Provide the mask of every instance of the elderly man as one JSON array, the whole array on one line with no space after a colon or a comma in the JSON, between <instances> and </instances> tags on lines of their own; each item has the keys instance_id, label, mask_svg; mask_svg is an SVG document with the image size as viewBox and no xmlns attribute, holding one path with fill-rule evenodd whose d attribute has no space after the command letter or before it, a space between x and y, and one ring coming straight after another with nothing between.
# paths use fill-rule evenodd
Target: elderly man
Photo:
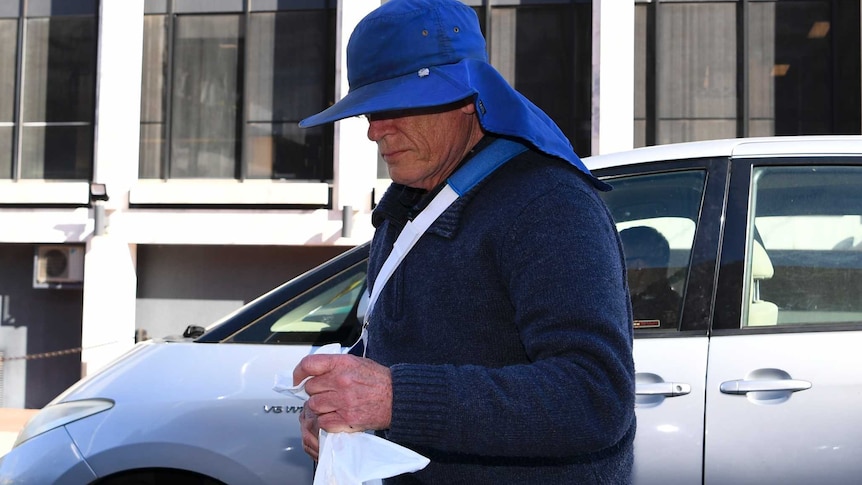
<instances>
[{"instance_id":1,"label":"elderly man","mask_svg":"<svg viewBox=\"0 0 862 485\"><path fill-rule=\"evenodd\" d=\"M332 432L375 430L378 435L423 454L432 461L422 471L389 479L386 483L597 483L618 484L630 482L635 426L631 315L622 249L614 224L597 191L610 188L589 173L556 125L540 110L511 87L487 61L485 45L474 11L455 0L390 0L360 22L347 45L349 94L331 107L302 121L300 126L313 126L363 114L368 119L368 138L376 142L393 182L373 213L374 232L368 280L373 292L359 355L310 355L293 370L295 383L312 376L304 388L310 396L301 419L304 448L316 460L319 428Z\"/></svg>"}]
</instances>

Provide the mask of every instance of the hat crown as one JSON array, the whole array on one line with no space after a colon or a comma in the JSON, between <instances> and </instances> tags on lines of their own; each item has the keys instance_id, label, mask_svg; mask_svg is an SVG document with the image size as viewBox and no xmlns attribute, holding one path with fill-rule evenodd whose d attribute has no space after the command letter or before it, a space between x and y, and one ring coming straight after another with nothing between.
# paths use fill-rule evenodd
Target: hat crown
<instances>
[{"instance_id":1,"label":"hat crown","mask_svg":"<svg viewBox=\"0 0 862 485\"><path fill-rule=\"evenodd\" d=\"M487 62L485 44L475 11L457 0L391 0L367 16L357 25L348 42L347 51L348 80L351 90L373 83L417 72L421 69L440 65L453 64L465 59L475 59Z\"/></svg>"}]
</instances>

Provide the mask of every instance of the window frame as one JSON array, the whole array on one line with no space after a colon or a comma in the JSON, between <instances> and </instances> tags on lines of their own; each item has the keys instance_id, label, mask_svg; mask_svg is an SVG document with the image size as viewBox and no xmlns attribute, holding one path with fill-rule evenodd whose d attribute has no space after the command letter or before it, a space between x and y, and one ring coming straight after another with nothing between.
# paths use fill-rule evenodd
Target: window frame
<instances>
[{"instance_id":1,"label":"window frame","mask_svg":"<svg viewBox=\"0 0 862 485\"><path fill-rule=\"evenodd\" d=\"M690 257L689 266L684 287L679 325L678 329L659 329L647 328L634 330L635 338L657 338L703 336L707 334L712 321L712 312L715 290L715 276L718 266L718 250L723 228L723 216L726 200L726 186L729 163L727 157L708 157L710 158L664 161L613 167L593 171L594 174L612 185L615 179L632 176L649 175L682 171L705 171L704 187ZM719 221L716 223L703 224L702 221Z\"/></svg>"},{"instance_id":2,"label":"window frame","mask_svg":"<svg viewBox=\"0 0 862 485\"><path fill-rule=\"evenodd\" d=\"M71 184L92 180L95 167L95 139L97 96L99 27L100 17L96 0L75 0L58 5L42 0L2 9L0 13L3 18L17 21L15 71L13 75L14 93L12 122L3 122L4 127L11 127L11 147L9 172L0 174L0 183L25 181L30 182L59 181ZM46 119L36 120L26 120L25 106L29 103L25 97L27 86L26 71L27 59L29 23L43 19L49 22L61 18L81 18L92 19L93 26L91 51L92 83L88 88L90 97L89 120L50 121ZM44 163L40 170L44 174L40 177L27 177L24 157L25 141L25 129L43 129L73 128L85 128L89 142L86 146L89 158L84 168L72 167L76 176L44 177L45 168ZM50 65L45 65L45 76L51 76ZM84 205L76 199L68 202L72 205ZM52 41L50 35L44 42L49 47ZM45 195L36 195L36 199L42 199ZM46 149L44 142L41 146L43 153ZM56 167L51 167L51 171L56 171Z\"/></svg>"},{"instance_id":3,"label":"window frame","mask_svg":"<svg viewBox=\"0 0 862 485\"><path fill-rule=\"evenodd\" d=\"M836 323L753 326L742 326L744 295L746 290L747 262L751 252L749 248L753 235L749 234L751 205L753 196L752 176L756 167L805 167L821 165L836 166L854 166L862 168L862 157L836 154L816 154L812 155L761 157L740 157L732 159L728 190L729 196L722 247L715 307L715 319L712 329L713 335L740 335L782 333L806 333L810 332L862 330L862 321L855 323Z\"/></svg>"},{"instance_id":4,"label":"window frame","mask_svg":"<svg viewBox=\"0 0 862 485\"><path fill-rule=\"evenodd\" d=\"M862 124L862 112L859 101L859 37L858 6L827 0L635 0L636 15L635 58L635 78L644 77L642 84L635 83L635 109L633 121L636 147L667 143L671 141L682 142L709 138L688 136L682 139L671 139L660 129L660 121L667 118L660 108L666 87L662 71L663 66L673 60L666 51L662 51L658 38L667 21L666 7L689 5L732 4L736 6L735 56L736 60L736 92L735 137L833 133L838 134L857 134ZM797 110L779 115L779 105L773 106L770 118L758 114L757 101L763 99L762 90L758 91L758 80L775 79L784 75L756 69L770 66L768 61L758 66L758 50L767 47L756 44L756 10L769 5L793 8L806 2L819 3L829 9L828 21L832 24L828 39L829 47L827 66L821 71L826 79L818 84L830 84L824 91L828 106L829 116L820 111L817 116L796 108L806 103L788 101L782 104ZM776 45L783 49L782 53L799 51L786 45L786 36ZM798 63L796 58L791 61L787 59L774 59L774 67L784 67L789 61ZM781 85L801 88L800 99L805 99L804 86L789 82ZM775 93L777 86L773 83L771 89L774 95L783 98ZM823 56L811 57L823 61ZM784 128L777 127L783 120ZM855 40L849 45L847 39ZM841 50L835 46L845 45ZM804 67L799 72L809 71ZM823 106L822 102L813 105Z\"/></svg>"},{"instance_id":5,"label":"window frame","mask_svg":"<svg viewBox=\"0 0 862 485\"><path fill-rule=\"evenodd\" d=\"M280 2L267 2L252 7L251 2L221 1L213 5L201 0L163 3L147 0L145 7L145 16L160 16L164 18L164 29L159 34L165 36L163 57L166 66L162 81L161 100L146 100L142 98L142 102L161 103L162 117L160 122L141 122L140 128L160 126L161 146L158 153L150 153L159 161L154 166L156 175L138 173L138 183L167 182L171 184L186 185L184 181L198 179L210 182L228 181L251 182L258 185L282 181L274 172L269 178L253 176L250 172L252 125L260 125L265 120L254 120L250 118L251 86L250 60L255 54L248 39L252 15L267 13L280 13L303 10L322 11L326 17L327 58L322 61L326 71L324 78L326 82L321 88L326 103L320 110L333 103L335 76L336 3L331 0L312 0L284 5ZM242 46L239 58L239 87L236 100L238 148L234 165L231 178L196 175L176 177L171 175L172 166L173 110L173 69L177 61L175 49L177 20L184 17L205 17L237 14L241 27L239 42ZM316 169L320 176L313 178L284 179L294 185L312 188L316 185L332 183L334 176L334 128L331 124L310 130L320 130L322 141L321 166ZM328 207L330 203L328 193L324 201L318 194L310 199L306 197L279 197L280 205L291 206ZM139 193L134 197L140 205L161 204L161 196L153 197ZM181 204L210 204L210 202L200 202L198 196L184 197L180 193L179 197L171 195L170 199L182 199ZM252 196L253 205L270 205L271 201ZM274 117L269 123L275 125L289 123ZM227 201L223 205L234 206L233 202ZM237 10L234 4L245 5Z\"/></svg>"}]
</instances>

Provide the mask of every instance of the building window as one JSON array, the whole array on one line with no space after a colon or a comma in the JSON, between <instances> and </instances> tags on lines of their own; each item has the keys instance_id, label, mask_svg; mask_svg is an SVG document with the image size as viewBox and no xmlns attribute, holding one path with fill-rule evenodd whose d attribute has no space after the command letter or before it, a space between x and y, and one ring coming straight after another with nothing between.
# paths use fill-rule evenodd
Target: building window
<instances>
[{"instance_id":1,"label":"building window","mask_svg":"<svg viewBox=\"0 0 862 485\"><path fill-rule=\"evenodd\" d=\"M141 124L140 177L163 179L189 178L278 179L329 181L333 178L332 125L300 130L296 124L303 118L324 109L333 102L335 18L334 2L320 2L322 8L306 10L280 10L232 12L203 12L209 5L205 2L175 2L170 12L154 13L149 8L145 20Z\"/></svg>"},{"instance_id":2,"label":"building window","mask_svg":"<svg viewBox=\"0 0 862 485\"><path fill-rule=\"evenodd\" d=\"M860 70L860 3L834 0L800 0L660 1L636 3L635 56L635 146L733 137L817 134L860 134L862 77Z\"/></svg>"},{"instance_id":3,"label":"building window","mask_svg":"<svg viewBox=\"0 0 862 485\"><path fill-rule=\"evenodd\" d=\"M658 38L657 46L663 58L658 67L659 82L658 119L659 144L706 139L731 138L735 136L736 112L736 71L735 4L717 2L696 4L670 4L662 6L661 29L657 34Z\"/></svg>"},{"instance_id":4,"label":"building window","mask_svg":"<svg viewBox=\"0 0 862 485\"><path fill-rule=\"evenodd\" d=\"M0 179L15 179L87 180L91 177L93 161L93 128L95 100L97 22L95 1L71 1L60 7L44 1L22 2L26 9L22 12L8 6L0 7L0 32Z\"/></svg>"},{"instance_id":5,"label":"building window","mask_svg":"<svg viewBox=\"0 0 862 485\"><path fill-rule=\"evenodd\" d=\"M15 102L17 45L18 33L18 20L2 18L0 22L0 179L10 179L13 175L13 158L15 127Z\"/></svg>"},{"instance_id":6,"label":"building window","mask_svg":"<svg viewBox=\"0 0 862 485\"><path fill-rule=\"evenodd\" d=\"M749 105L750 133L754 135L772 134L779 135L812 134L860 134L860 6L859 2L817 0L805 1L751 3L748 26L750 48L748 58Z\"/></svg>"},{"instance_id":7,"label":"building window","mask_svg":"<svg viewBox=\"0 0 862 485\"><path fill-rule=\"evenodd\" d=\"M551 117L571 141L576 152L583 157L591 154L591 95L592 7L589 1L559 1L542 3L517 1L515 5L488 6L490 21L485 24L485 33L489 43L490 60L509 83ZM480 15L487 15L484 9L477 9Z\"/></svg>"},{"instance_id":8,"label":"building window","mask_svg":"<svg viewBox=\"0 0 862 485\"><path fill-rule=\"evenodd\" d=\"M240 15L189 15L176 17L174 25L173 53L174 59L171 83L170 178L230 178L237 177L240 144L241 98L242 25Z\"/></svg>"}]
</instances>

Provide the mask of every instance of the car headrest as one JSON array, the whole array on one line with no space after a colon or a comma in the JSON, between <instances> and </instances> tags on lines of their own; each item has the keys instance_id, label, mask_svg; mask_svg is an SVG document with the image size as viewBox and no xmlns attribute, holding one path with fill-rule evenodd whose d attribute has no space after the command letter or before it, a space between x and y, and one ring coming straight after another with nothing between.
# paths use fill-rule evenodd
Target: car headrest
<instances>
[{"instance_id":1,"label":"car headrest","mask_svg":"<svg viewBox=\"0 0 862 485\"><path fill-rule=\"evenodd\" d=\"M751 269L751 274L753 279L769 279L773 277L774 273L774 268L765 249L756 239L752 244Z\"/></svg>"}]
</instances>

